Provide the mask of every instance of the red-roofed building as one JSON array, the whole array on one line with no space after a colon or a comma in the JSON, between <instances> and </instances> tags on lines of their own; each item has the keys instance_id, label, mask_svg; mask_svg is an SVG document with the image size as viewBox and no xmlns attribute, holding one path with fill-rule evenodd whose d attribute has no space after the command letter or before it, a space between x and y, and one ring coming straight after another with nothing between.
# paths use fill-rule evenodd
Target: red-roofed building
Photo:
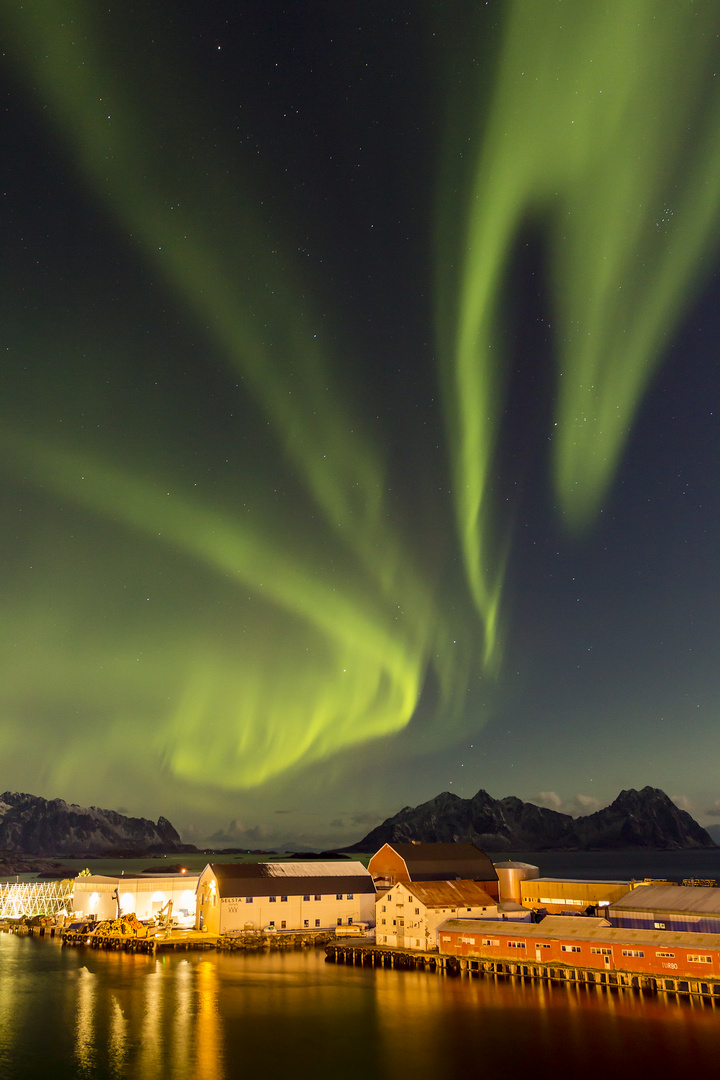
<instances>
[{"instance_id":1,"label":"red-roofed building","mask_svg":"<svg viewBox=\"0 0 720 1080\"><path fill-rule=\"evenodd\" d=\"M411 949L430 951L437 948L436 927L448 919L499 918L497 901L487 893L480 883L473 881L453 881L438 880L423 882L402 882L395 885L376 902L376 943Z\"/></svg>"},{"instance_id":2,"label":"red-roofed building","mask_svg":"<svg viewBox=\"0 0 720 1080\"><path fill-rule=\"evenodd\" d=\"M499 900L499 888L498 875L489 857L472 843L404 843L398 842L385 844L370 860L368 868L379 892L401 882L470 881L480 883L487 894L495 900Z\"/></svg>"}]
</instances>

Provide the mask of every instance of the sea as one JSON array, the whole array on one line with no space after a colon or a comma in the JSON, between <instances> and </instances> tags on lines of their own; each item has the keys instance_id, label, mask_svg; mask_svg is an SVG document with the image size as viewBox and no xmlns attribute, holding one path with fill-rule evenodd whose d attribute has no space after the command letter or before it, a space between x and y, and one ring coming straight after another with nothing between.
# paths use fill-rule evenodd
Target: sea
<instances>
[{"instance_id":1,"label":"sea","mask_svg":"<svg viewBox=\"0 0 720 1080\"><path fill-rule=\"evenodd\" d=\"M501 976L453 977L423 971L357 967L326 962L323 949L238 953L194 952L149 956L62 946L57 939L0 934L0 1080L73 1080L115 1078L166 1080L232 1080L236 1078L374 1080L412 1076L413 1080L449 1080L502 1075L542 1078L554 1069L595 1078L715 1073L720 1042L720 1008L712 1000L582 985L553 984ZM719 852L513 853L513 857L539 866L543 874L618 879L650 877L720 879Z\"/></svg>"}]
</instances>

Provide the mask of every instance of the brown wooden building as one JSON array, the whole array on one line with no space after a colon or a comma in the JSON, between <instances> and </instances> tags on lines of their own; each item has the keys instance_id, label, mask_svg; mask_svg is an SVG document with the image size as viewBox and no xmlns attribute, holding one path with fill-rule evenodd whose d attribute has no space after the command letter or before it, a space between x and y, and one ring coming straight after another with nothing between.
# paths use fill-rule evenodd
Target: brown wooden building
<instances>
[{"instance_id":1,"label":"brown wooden building","mask_svg":"<svg viewBox=\"0 0 720 1080\"><path fill-rule=\"evenodd\" d=\"M489 857L472 843L442 843L398 842L385 844L369 861L368 868L379 892L386 890L401 882L458 881L471 881L480 883L484 891L496 902L499 898L499 888L498 875Z\"/></svg>"}]
</instances>

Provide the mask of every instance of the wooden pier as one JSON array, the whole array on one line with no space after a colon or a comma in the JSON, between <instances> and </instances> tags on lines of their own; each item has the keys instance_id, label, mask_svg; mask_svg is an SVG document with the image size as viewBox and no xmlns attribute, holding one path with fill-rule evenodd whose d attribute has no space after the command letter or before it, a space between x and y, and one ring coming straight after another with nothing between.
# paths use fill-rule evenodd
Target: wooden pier
<instances>
[{"instance_id":1,"label":"wooden pier","mask_svg":"<svg viewBox=\"0 0 720 1080\"><path fill-rule=\"evenodd\" d=\"M578 967L563 967L553 964L513 962L463 957L435 952L426 952L364 942L340 941L326 946L326 957L329 962L400 969L420 969L445 975L462 977L487 975L519 978L598 987L608 990L625 988L669 995L696 996L720 1004L720 981L646 975L622 970L607 971Z\"/></svg>"}]
</instances>

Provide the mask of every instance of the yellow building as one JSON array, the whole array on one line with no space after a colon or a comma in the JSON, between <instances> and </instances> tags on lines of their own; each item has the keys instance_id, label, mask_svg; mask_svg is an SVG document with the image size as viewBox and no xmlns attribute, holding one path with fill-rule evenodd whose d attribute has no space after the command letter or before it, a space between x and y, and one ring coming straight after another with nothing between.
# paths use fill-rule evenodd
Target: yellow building
<instances>
[{"instance_id":1,"label":"yellow building","mask_svg":"<svg viewBox=\"0 0 720 1080\"><path fill-rule=\"evenodd\" d=\"M525 880L520 883L520 901L523 906L535 910L542 909L551 914L579 914L590 908L606 907L628 893L633 888L631 881L578 880L541 877Z\"/></svg>"},{"instance_id":2,"label":"yellow building","mask_svg":"<svg viewBox=\"0 0 720 1080\"><path fill-rule=\"evenodd\" d=\"M377 900L376 942L402 948L429 951L437 949L436 927L450 918L499 918L497 901L486 892L481 883L473 881L439 881L398 883Z\"/></svg>"}]
</instances>

